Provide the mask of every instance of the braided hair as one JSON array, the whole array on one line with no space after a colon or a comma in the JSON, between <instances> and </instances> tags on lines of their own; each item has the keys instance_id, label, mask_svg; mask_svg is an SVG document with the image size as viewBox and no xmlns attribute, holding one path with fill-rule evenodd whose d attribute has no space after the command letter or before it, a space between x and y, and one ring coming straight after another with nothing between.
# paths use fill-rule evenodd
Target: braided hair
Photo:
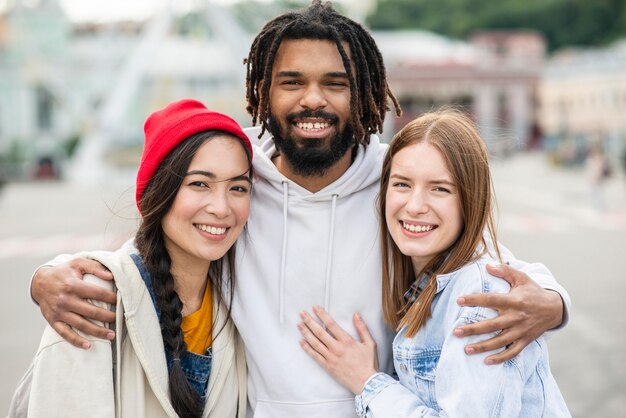
<instances>
[{"instance_id":1,"label":"braided hair","mask_svg":"<svg viewBox=\"0 0 626 418\"><path fill-rule=\"evenodd\" d=\"M179 144L163 161L145 189L140 202L142 220L135 237L135 244L150 275L156 298L156 303L160 312L160 325L164 346L174 359L181 359L187 350L182 329L182 303L174 287L174 279L171 273L171 259L167 251L161 222L171 207L184 178L191 161L199 148L214 136L232 136L222 131L205 131L194 135ZM182 417L201 417L204 407L201 397L190 385L180 365L180 361L174 360L169 371L169 389L171 402L178 415ZM208 276L219 300L224 300L226 291L230 296L226 305L230 316L234 286L234 272L235 246L232 246L224 257L210 263ZM248 155L250 171L252 176L250 155ZM228 276L224 277L222 272L227 272ZM242 145L247 154L246 147Z\"/></svg>"},{"instance_id":2,"label":"braided hair","mask_svg":"<svg viewBox=\"0 0 626 418\"><path fill-rule=\"evenodd\" d=\"M246 68L246 87L247 111L251 114L253 126L258 122L262 125L259 139L268 128L268 121L270 109L269 93L274 60L282 41L304 39L328 40L335 43L340 54L349 79L351 96L350 100L351 118L357 142L367 146L369 142L369 135L376 132L382 132L385 115L389 108L387 97L392 101L397 116L401 116L401 109L397 99L388 86L383 58L373 38L364 27L334 10L331 3L313 0L309 7L300 11L287 12L268 22L253 41L248 57L244 61ZM350 57L341 42L346 42L349 46Z\"/></svg>"}]
</instances>

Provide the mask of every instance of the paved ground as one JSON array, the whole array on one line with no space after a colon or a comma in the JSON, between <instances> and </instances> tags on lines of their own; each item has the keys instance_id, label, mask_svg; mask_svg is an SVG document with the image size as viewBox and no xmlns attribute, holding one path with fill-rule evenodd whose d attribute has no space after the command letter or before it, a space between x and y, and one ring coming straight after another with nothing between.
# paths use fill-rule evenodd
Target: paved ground
<instances>
[{"instance_id":1,"label":"paved ground","mask_svg":"<svg viewBox=\"0 0 626 418\"><path fill-rule=\"evenodd\" d=\"M607 207L605 212L597 212L591 204L587 184L580 170L556 169L545 164L543 156L535 154L492 163L500 210L500 239L521 259L544 262L569 291L573 300L571 324L550 339L552 368L574 417L626 417L626 318L622 304L626 289L626 181L621 174L609 181L605 188ZM33 269L56 253L99 248L115 248L131 235L136 223L132 186L133 178L88 188L56 183L38 183L10 185L0 192L0 280L6 290L0 294L0 369L3 375L0 385L0 415L6 411L14 388L35 352L44 324L37 310L29 301L27 294L28 282Z\"/></svg>"}]
</instances>

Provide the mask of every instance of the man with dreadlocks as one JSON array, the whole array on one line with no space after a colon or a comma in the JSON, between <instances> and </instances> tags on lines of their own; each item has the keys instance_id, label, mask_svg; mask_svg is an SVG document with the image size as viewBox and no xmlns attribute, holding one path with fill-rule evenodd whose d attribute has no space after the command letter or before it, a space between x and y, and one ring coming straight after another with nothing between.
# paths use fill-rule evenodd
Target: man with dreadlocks
<instances>
[{"instance_id":1,"label":"man with dreadlocks","mask_svg":"<svg viewBox=\"0 0 626 418\"><path fill-rule=\"evenodd\" d=\"M298 348L296 329L302 311L316 304L323 306L341 324L353 331L352 315L360 312L376 340L381 368L391 370L391 337L381 315L381 271L377 222L374 203L379 190L380 167L385 148L374 133L382 131L384 118L390 101L400 116L399 104L388 85L382 56L372 37L361 25L338 13L327 3L313 1L310 7L301 11L286 13L268 22L254 40L247 60L247 110L260 125L260 135L267 131L273 136L264 140L255 156L254 167L259 179L255 184L252 213L248 223L248 234L239 240L240 281L236 290L233 316L246 344L249 370L249 402L255 417L345 417L354 415L354 399ZM527 332L536 336L562 322L562 301L558 294L541 289L533 283L531 287L536 293L519 296L538 303L523 314L535 314L540 328L510 330L518 336L475 348L475 352L498 348L513 343L511 352L501 355L499 362L512 357L531 341L519 336ZM524 270L547 288L555 289L568 297L542 265L523 265Z\"/></svg>"},{"instance_id":2,"label":"man with dreadlocks","mask_svg":"<svg viewBox=\"0 0 626 418\"><path fill-rule=\"evenodd\" d=\"M382 131L384 118L391 102L399 116L399 104L388 87L382 56L370 34L359 24L336 12L330 4L316 0L306 9L281 15L267 23L253 42L247 60L247 102L254 123L261 126L247 135L262 137L267 131L272 137L262 139L254 157L255 181L247 230L236 243L238 278L231 313L247 347L249 417L264 418L322 417L327 418L355 416L354 399L299 347L298 314L316 304L322 305L346 329L352 329L352 314L359 312L378 344L380 369L391 371L391 331L383 322L381 294L381 259L375 203L385 148L374 133ZM468 348L468 354L510 347L492 358L499 363L513 357L528 343L548 329L558 326L568 317L561 298L569 303L568 295L543 266L518 263L525 273L510 269L508 278L516 283L510 295L466 296L466 303L495 306L502 315L491 322L474 324L463 329L465 336L503 330L499 336ZM107 274L87 260L75 259L59 267L40 270L33 279L33 294L49 322L64 321L82 331L107 339L107 330L99 329L55 302L60 294L76 312L110 323L113 319L109 313L86 308L76 296L101 300L107 296L79 281L85 270L102 277ZM78 346L87 341L62 325L57 331ZM76 277L71 286L58 284L70 270ZM542 284L546 291L525 275Z\"/></svg>"}]
</instances>

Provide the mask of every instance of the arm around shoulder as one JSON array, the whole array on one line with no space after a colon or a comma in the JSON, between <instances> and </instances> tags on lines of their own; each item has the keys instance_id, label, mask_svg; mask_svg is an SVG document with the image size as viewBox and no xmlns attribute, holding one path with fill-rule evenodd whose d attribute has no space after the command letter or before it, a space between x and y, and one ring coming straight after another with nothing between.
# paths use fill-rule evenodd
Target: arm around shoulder
<instances>
[{"instance_id":1,"label":"arm around shoulder","mask_svg":"<svg viewBox=\"0 0 626 418\"><path fill-rule=\"evenodd\" d=\"M40 275L40 271L42 268L55 267L59 265L67 262L71 260L74 256L69 254L60 254L53 259L48 261L36 268L32 275L30 279L29 286L29 296L35 305L39 306L39 304L33 296L33 281Z\"/></svg>"},{"instance_id":2,"label":"arm around shoulder","mask_svg":"<svg viewBox=\"0 0 626 418\"><path fill-rule=\"evenodd\" d=\"M110 323L115 321L115 313L97 304L89 303L88 300L100 301L105 304L116 304L116 295L109 286L98 286L88 280L82 280L86 275L91 274L97 276L105 281L113 281L113 275L109 270L97 261L86 258L86 252L71 257L68 261L57 265L38 269L31 282L31 295L38 302L43 316L57 333L77 347L89 348L90 344L88 340L79 335L74 329L95 337L113 339L113 332L95 323L102 322ZM55 259L55 263L64 260L67 256Z\"/></svg>"},{"instance_id":3,"label":"arm around shoulder","mask_svg":"<svg viewBox=\"0 0 626 418\"><path fill-rule=\"evenodd\" d=\"M569 320L569 313L571 306L571 300L569 295L565 288L559 284L550 270L544 265L540 263L528 263L518 260L512 260L508 262L511 267L518 270L525 274L538 284L543 289L554 292L560 296L560 301L562 304L562 318L561 323L549 331L559 330L565 327Z\"/></svg>"},{"instance_id":4,"label":"arm around shoulder","mask_svg":"<svg viewBox=\"0 0 626 418\"><path fill-rule=\"evenodd\" d=\"M84 274L90 273L103 279L108 280L112 280L112 275L106 268L96 261L85 258L83 253L77 254L62 254L47 262L37 268L31 277L29 287L29 294L33 302L37 305L42 294L45 299L45 294L46 290L42 282L48 280L60 280L67 276L76 276L77 279L81 279ZM130 253L136 252L133 239L129 239L121 246L120 251ZM44 269L52 269L53 273L49 274L44 273ZM65 264L66 268L62 268Z\"/></svg>"},{"instance_id":5,"label":"arm around shoulder","mask_svg":"<svg viewBox=\"0 0 626 418\"><path fill-rule=\"evenodd\" d=\"M516 259L510 250L500 243L498 243L498 247L501 253L503 262L512 268L521 272L529 277L544 289L555 292L560 296L562 305L562 322L552 330L558 330L564 328L567 324L569 320L569 311L571 307L571 300L569 295L565 288L559 284L550 270L543 263L530 263Z\"/></svg>"}]
</instances>

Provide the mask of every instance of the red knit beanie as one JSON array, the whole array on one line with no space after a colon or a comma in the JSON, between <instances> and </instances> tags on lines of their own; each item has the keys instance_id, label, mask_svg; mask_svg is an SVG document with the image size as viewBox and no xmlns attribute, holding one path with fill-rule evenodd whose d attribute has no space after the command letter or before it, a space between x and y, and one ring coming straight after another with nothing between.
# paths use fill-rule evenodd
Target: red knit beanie
<instances>
[{"instance_id":1,"label":"red knit beanie","mask_svg":"<svg viewBox=\"0 0 626 418\"><path fill-rule=\"evenodd\" d=\"M184 99L172 103L160 110L154 112L147 119L144 126L145 142L136 182L136 203L138 208L144 190L162 162L175 147L191 136L202 131L212 130L223 131L240 138L252 158L252 148L250 140L236 121L227 115L207 109L205 105L198 101L191 99Z\"/></svg>"}]
</instances>

